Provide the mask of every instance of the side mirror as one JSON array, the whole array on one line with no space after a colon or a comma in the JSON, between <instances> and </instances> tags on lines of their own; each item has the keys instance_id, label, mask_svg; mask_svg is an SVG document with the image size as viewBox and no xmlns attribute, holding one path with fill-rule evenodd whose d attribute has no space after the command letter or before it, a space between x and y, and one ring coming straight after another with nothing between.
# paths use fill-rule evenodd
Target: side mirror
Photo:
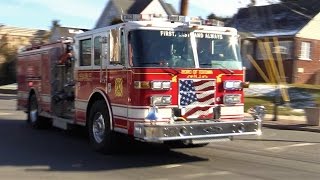
<instances>
[{"instance_id":1,"label":"side mirror","mask_svg":"<svg viewBox=\"0 0 320 180\"><path fill-rule=\"evenodd\" d=\"M249 88L250 82L241 82L242 89L243 88Z\"/></svg>"},{"instance_id":2,"label":"side mirror","mask_svg":"<svg viewBox=\"0 0 320 180\"><path fill-rule=\"evenodd\" d=\"M104 37L100 37L99 42L103 44L107 44L108 42L108 37L106 36L102 36Z\"/></svg>"}]
</instances>

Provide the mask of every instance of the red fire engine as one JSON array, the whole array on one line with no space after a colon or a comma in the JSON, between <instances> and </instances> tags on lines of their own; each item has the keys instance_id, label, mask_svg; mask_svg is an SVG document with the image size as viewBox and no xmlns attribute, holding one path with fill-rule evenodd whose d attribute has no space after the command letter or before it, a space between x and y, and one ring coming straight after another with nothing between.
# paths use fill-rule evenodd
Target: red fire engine
<instances>
[{"instance_id":1,"label":"red fire engine","mask_svg":"<svg viewBox=\"0 0 320 180\"><path fill-rule=\"evenodd\" d=\"M55 43L29 49L19 54L17 71L18 87L18 109L27 111L28 121L34 128L42 128L51 125L67 130L70 125L79 125L87 127L91 143L96 150L107 152L112 149L116 141L114 134L122 133L141 141L150 142L183 142L191 145L199 143L204 144L219 139L229 139L237 135L261 135L261 120L257 118L245 119L244 114L244 104L243 89L246 84L239 48L237 31L233 28L203 25L198 19L180 16L158 17L151 15L125 15L122 23L78 34L72 39L68 39Z\"/></svg>"}]
</instances>

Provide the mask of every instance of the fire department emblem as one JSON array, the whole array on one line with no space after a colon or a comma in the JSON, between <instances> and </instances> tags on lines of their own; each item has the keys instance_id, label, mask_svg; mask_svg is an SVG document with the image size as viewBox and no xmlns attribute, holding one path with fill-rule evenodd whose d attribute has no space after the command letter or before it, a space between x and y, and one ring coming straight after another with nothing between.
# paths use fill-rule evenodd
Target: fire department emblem
<instances>
[{"instance_id":1,"label":"fire department emblem","mask_svg":"<svg viewBox=\"0 0 320 180\"><path fill-rule=\"evenodd\" d=\"M118 97L122 97L123 95L123 79L121 78L116 78L115 81L115 96Z\"/></svg>"}]
</instances>

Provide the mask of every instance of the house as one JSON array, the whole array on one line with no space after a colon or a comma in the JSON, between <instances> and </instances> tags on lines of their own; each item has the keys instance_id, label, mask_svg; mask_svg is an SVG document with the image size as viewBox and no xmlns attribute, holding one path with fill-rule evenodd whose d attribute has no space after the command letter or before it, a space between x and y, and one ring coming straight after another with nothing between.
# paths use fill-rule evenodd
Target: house
<instances>
[{"instance_id":1,"label":"house","mask_svg":"<svg viewBox=\"0 0 320 180\"><path fill-rule=\"evenodd\" d=\"M18 49L22 47L27 45L31 45L31 44L35 38L39 39L41 35L42 37L47 32L44 30L35 29L27 28L17 27L0 24L0 40L2 41L6 41L7 43L7 47L11 49Z\"/></svg>"},{"instance_id":2,"label":"house","mask_svg":"<svg viewBox=\"0 0 320 180\"><path fill-rule=\"evenodd\" d=\"M124 14L146 14L167 15L171 15L178 14L171 4L166 3L162 0L109 0L107 4L99 18L96 24L95 28L99 28L107 26L112 24L113 21L116 21L121 19L121 15Z\"/></svg>"},{"instance_id":3,"label":"house","mask_svg":"<svg viewBox=\"0 0 320 180\"><path fill-rule=\"evenodd\" d=\"M65 38L72 38L77 34L82 33L88 30L88 29L75 28L67 27L55 26L57 27L54 27L51 33L49 40L49 42L56 42Z\"/></svg>"},{"instance_id":4,"label":"house","mask_svg":"<svg viewBox=\"0 0 320 180\"><path fill-rule=\"evenodd\" d=\"M7 50L14 51L14 53L18 50L22 49L26 46L33 45L31 44L37 43L41 43L45 42L45 37L48 32L45 30L34 29L28 28L17 27L0 24L0 48L6 48ZM5 57L1 52L0 54L0 64L2 64L6 61Z\"/></svg>"},{"instance_id":5,"label":"house","mask_svg":"<svg viewBox=\"0 0 320 180\"><path fill-rule=\"evenodd\" d=\"M11 83L15 81L15 55L18 50L22 50L26 46L36 43L41 43L45 41L44 37L47 33L47 31L43 30L27 28L17 27L0 24L0 84Z\"/></svg>"},{"instance_id":6,"label":"house","mask_svg":"<svg viewBox=\"0 0 320 180\"><path fill-rule=\"evenodd\" d=\"M275 60L275 65L278 66L277 60L282 59L285 78L288 83L297 83L320 84L320 22L320 1L316 0L304 1L298 0L294 3L290 2L286 3L274 4L266 6L256 6L239 9L238 13L234 16L229 25L238 29L242 38L241 49L244 60L244 64L247 66L247 79L251 81L264 81L257 70L248 60L247 55L250 55L266 74L270 74L270 69L265 61L270 61L271 57L266 54L272 54ZM264 48L270 47L268 53ZM279 51L280 57L275 54ZM280 65L277 69L282 69Z\"/></svg>"}]
</instances>

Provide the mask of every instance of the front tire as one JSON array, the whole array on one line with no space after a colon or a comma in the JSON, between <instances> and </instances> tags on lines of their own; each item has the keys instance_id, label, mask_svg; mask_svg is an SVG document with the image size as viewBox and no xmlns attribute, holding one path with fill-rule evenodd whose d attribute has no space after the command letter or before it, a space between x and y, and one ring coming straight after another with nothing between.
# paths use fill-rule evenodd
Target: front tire
<instances>
[{"instance_id":1,"label":"front tire","mask_svg":"<svg viewBox=\"0 0 320 180\"><path fill-rule=\"evenodd\" d=\"M88 127L90 143L94 149L96 151L108 154L113 152L115 147L115 143L114 133L111 129L110 118L108 111L107 105L106 104L103 100L99 100L99 101L94 102L90 110Z\"/></svg>"}]
</instances>

